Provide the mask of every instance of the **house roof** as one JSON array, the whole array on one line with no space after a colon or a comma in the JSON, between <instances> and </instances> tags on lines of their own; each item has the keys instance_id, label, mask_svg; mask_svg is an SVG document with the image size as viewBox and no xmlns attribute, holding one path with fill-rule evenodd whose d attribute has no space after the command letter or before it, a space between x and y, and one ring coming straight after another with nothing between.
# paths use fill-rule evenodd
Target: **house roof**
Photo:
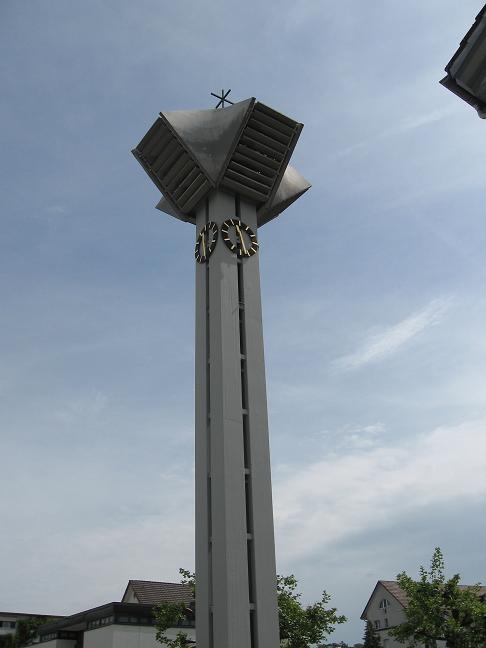
<instances>
[{"instance_id":1,"label":"house roof","mask_svg":"<svg viewBox=\"0 0 486 648\"><path fill-rule=\"evenodd\" d=\"M360 618L366 621L366 614L371 601L379 585L384 587L398 602L402 607L406 608L408 603L408 598L406 594L396 581L378 580ZM481 586L479 589L479 596L486 596L486 586ZM467 589L473 586L469 585L459 585L459 589Z\"/></svg>"},{"instance_id":2,"label":"house roof","mask_svg":"<svg viewBox=\"0 0 486 648\"><path fill-rule=\"evenodd\" d=\"M129 580L129 581L123 597L122 602L131 586L140 604L147 604L156 605L162 602L184 602L188 603L195 597L190 586L177 583L137 580Z\"/></svg>"},{"instance_id":3,"label":"house roof","mask_svg":"<svg viewBox=\"0 0 486 648\"><path fill-rule=\"evenodd\" d=\"M407 597L404 591L401 589L396 581L379 580L376 584L360 617L362 620L366 620L366 614L369 606L374 596L376 591L379 586L383 586L398 602L402 607L406 607L407 603Z\"/></svg>"},{"instance_id":4,"label":"house roof","mask_svg":"<svg viewBox=\"0 0 486 648\"><path fill-rule=\"evenodd\" d=\"M406 607L408 603L408 598L404 590L400 587L396 581L392 581L380 580L379 583L381 583L386 590L404 607Z\"/></svg>"}]
</instances>

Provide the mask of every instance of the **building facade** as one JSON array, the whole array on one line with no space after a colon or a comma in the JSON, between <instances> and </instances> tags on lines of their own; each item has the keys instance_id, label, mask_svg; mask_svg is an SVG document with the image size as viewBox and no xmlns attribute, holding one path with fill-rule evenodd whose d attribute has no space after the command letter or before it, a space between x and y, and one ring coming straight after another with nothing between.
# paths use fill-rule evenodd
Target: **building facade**
<instances>
[{"instance_id":1,"label":"building facade","mask_svg":"<svg viewBox=\"0 0 486 648\"><path fill-rule=\"evenodd\" d=\"M49 620L54 618L57 619L62 618L57 615L49 615L25 613L7 612L0 612L0 636L10 634L14 634L16 630L18 621L32 618Z\"/></svg>"},{"instance_id":2,"label":"building facade","mask_svg":"<svg viewBox=\"0 0 486 648\"><path fill-rule=\"evenodd\" d=\"M127 603L114 602L66 617L59 621L42 626L39 631L39 640L42 648L160 648L161 644L156 639L156 630L152 613L153 609L153 604ZM195 640L195 630L193 618L187 618L178 627L167 630L166 635L170 638L175 638L178 632L185 632L191 640Z\"/></svg>"},{"instance_id":3,"label":"building facade","mask_svg":"<svg viewBox=\"0 0 486 648\"><path fill-rule=\"evenodd\" d=\"M113 602L77 613L46 624L39 628L39 642L43 648L161 648L161 644L156 639L156 632L153 613L154 606L164 602L186 604L186 613L184 620L176 627L168 629L165 635L170 638L175 638L179 632L184 632L191 640L195 641L194 603L192 589L188 586L176 583L134 580L130 580L120 602Z\"/></svg>"},{"instance_id":4,"label":"building facade","mask_svg":"<svg viewBox=\"0 0 486 648\"><path fill-rule=\"evenodd\" d=\"M383 648L403 648L404 644L400 642L389 634L389 630L405 622L406 618L407 597L396 581L391 581L379 580L376 585L361 616L362 620L371 622L373 627L380 637ZM445 642L438 640L436 648L445 648Z\"/></svg>"}]
</instances>

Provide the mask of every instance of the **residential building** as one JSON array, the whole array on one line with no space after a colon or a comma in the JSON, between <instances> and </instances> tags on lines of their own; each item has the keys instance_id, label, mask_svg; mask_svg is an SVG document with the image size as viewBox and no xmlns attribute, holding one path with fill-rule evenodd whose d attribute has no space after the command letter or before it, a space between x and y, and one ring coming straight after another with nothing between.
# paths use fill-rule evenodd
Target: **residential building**
<instances>
[{"instance_id":1,"label":"residential building","mask_svg":"<svg viewBox=\"0 0 486 648\"><path fill-rule=\"evenodd\" d=\"M406 616L405 612L408 602L406 593L401 589L396 581L391 581L379 580L376 585L371 595L361 616L362 620L371 622L374 628L379 634L383 648L403 648L403 644L399 642L389 635L389 629L399 625L406 620ZM437 641L437 648L444 648L445 642ZM480 593L486 595L486 587L482 587Z\"/></svg>"}]
</instances>

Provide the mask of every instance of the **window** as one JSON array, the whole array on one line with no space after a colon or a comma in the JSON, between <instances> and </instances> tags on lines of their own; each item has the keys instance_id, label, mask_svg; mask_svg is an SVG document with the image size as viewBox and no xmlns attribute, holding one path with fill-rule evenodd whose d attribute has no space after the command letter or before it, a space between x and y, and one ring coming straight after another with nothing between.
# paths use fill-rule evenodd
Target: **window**
<instances>
[{"instance_id":1,"label":"window","mask_svg":"<svg viewBox=\"0 0 486 648\"><path fill-rule=\"evenodd\" d=\"M57 639L57 632L52 633L41 636L41 642L45 642Z\"/></svg>"},{"instance_id":2,"label":"window","mask_svg":"<svg viewBox=\"0 0 486 648\"><path fill-rule=\"evenodd\" d=\"M380 629L380 628L381 625L380 620L376 620L375 619L374 624L375 629Z\"/></svg>"},{"instance_id":3,"label":"window","mask_svg":"<svg viewBox=\"0 0 486 648\"><path fill-rule=\"evenodd\" d=\"M390 609L390 603L388 599L385 598L381 600L379 605L380 609L382 609L386 612L389 607Z\"/></svg>"},{"instance_id":4,"label":"window","mask_svg":"<svg viewBox=\"0 0 486 648\"><path fill-rule=\"evenodd\" d=\"M88 630L97 628L104 625L109 625L113 623L114 621L114 617L112 616L107 616L101 618L88 621L87 628Z\"/></svg>"},{"instance_id":5,"label":"window","mask_svg":"<svg viewBox=\"0 0 486 648\"><path fill-rule=\"evenodd\" d=\"M385 628L388 628L389 626L388 618L386 616L385 618Z\"/></svg>"}]
</instances>

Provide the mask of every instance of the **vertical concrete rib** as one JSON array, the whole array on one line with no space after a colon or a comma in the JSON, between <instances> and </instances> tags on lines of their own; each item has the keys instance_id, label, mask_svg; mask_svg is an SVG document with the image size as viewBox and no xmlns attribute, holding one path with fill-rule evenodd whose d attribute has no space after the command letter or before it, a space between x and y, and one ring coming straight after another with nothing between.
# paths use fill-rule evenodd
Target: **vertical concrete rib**
<instances>
[{"instance_id":1,"label":"vertical concrete rib","mask_svg":"<svg viewBox=\"0 0 486 648\"><path fill-rule=\"evenodd\" d=\"M252 525L252 562L254 601L255 606L254 631L255 648L278 648L279 638L273 515L267 405L259 264L259 253L251 257L243 259L244 319L248 413L248 446L250 474L249 478ZM257 233L256 209L254 204L240 199L240 219Z\"/></svg>"},{"instance_id":2,"label":"vertical concrete rib","mask_svg":"<svg viewBox=\"0 0 486 648\"><path fill-rule=\"evenodd\" d=\"M210 425L208 402L209 385L208 374L209 351L208 347L207 312L208 308L207 297L207 265L196 263L196 314L195 403L195 478L196 488L195 497L196 519L196 570L198 577L196 592L196 605L198 644L200 648L213 648L210 644L210 607L212 602L210 596L211 575L210 570L210 531L209 527L210 473L208 460ZM206 220L206 201L202 201L197 210L197 234L204 227Z\"/></svg>"}]
</instances>

